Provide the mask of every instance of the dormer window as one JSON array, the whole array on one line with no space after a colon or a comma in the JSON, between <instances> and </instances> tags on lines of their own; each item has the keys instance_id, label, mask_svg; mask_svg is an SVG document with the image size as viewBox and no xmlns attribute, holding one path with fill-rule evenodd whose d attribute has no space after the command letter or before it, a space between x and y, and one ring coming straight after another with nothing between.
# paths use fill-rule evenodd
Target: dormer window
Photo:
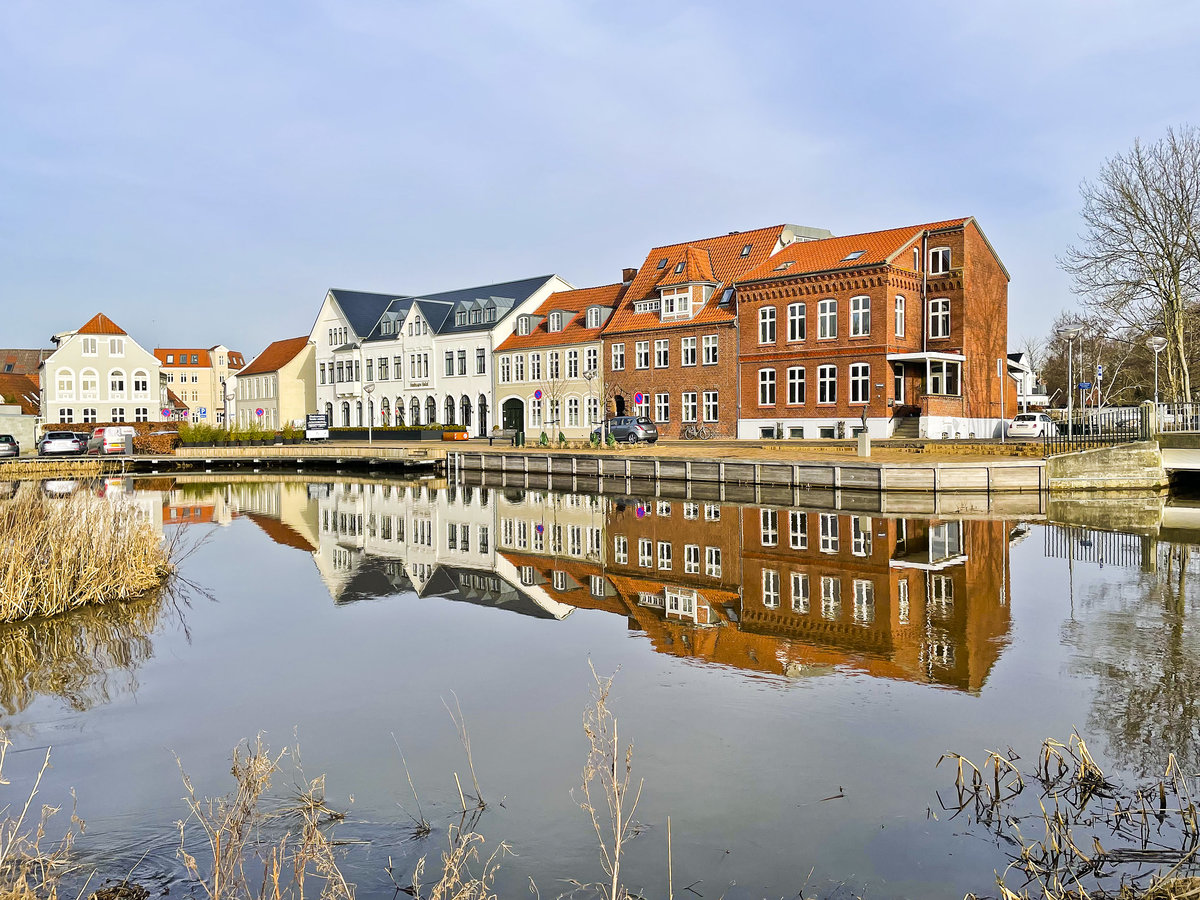
<instances>
[{"instance_id":1,"label":"dormer window","mask_svg":"<svg viewBox=\"0 0 1200 900\"><path fill-rule=\"evenodd\" d=\"M591 307L587 309L586 318L586 327L590 329L599 327L601 323L601 311L599 307Z\"/></svg>"},{"instance_id":2,"label":"dormer window","mask_svg":"<svg viewBox=\"0 0 1200 900\"><path fill-rule=\"evenodd\" d=\"M166 362L169 366L174 364L174 354L166 354Z\"/></svg>"},{"instance_id":3,"label":"dormer window","mask_svg":"<svg viewBox=\"0 0 1200 900\"><path fill-rule=\"evenodd\" d=\"M521 316L517 322L517 331L518 335L525 336L530 333L530 318L527 316Z\"/></svg>"},{"instance_id":4,"label":"dormer window","mask_svg":"<svg viewBox=\"0 0 1200 900\"><path fill-rule=\"evenodd\" d=\"M661 317L664 321L670 319L689 319L692 313L691 304L691 287L684 287L677 289L666 289L661 292L662 305L661 310Z\"/></svg>"},{"instance_id":5,"label":"dormer window","mask_svg":"<svg viewBox=\"0 0 1200 900\"><path fill-rule=\"evenodd\" d=\"M461 311L456 314L456 325L461 326L467 324L467 314L465 311Z\"/></svg>"},{"instance_id":6,"label":"dormer window","mask_svg":"<svg viewBox=\"0 0 1200 900\"><path fill-rule=\"evenodd\" d=\"M745 258L748 257L752 249L752 244L747 244L743 246L740 255L741 258Z\"/></svg>"},{"instance_id":7,"label":"dormer window","mask_svg":"<svg viewBox=\"0 0 1200 900\"><path fill-rule=\"evenodd\" d=\"M471 324L478 324L481 320L481 310L472 310L470 313L470 320Z\"/></svg>"},{"instance_id":8,"label":"dormer window","mask_svg":"<svg viewBox=\"0 0 1200 900\"><path fill-rule=\"evenodd\" d=\"M557 332L561 331L563 327L562 320L562 314L559 312L552 312L549 317L548 330L551 332Z\"/></svg>"},{"instance_id":9,"label":"dormer window","mask_svg":"<svg viewBox=\"0 0 1200 900\"><path fill-rule=\"evenodd\" d=\"M489 323L495 322L496 318L496 312L495 308L488 308L485 312L485 321Z\"/></svg>"}]
</instances>

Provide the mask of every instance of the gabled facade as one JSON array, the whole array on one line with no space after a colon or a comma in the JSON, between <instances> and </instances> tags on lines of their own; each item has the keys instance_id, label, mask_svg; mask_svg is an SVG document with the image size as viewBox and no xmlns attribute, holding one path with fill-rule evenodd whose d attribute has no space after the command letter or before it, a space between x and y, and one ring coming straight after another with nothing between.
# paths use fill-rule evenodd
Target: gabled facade
<instances>
[{"instance_id":1,"label":"gabled facade","mask_svg":"<svg viewBox=\"0 0 1200 900\"><path fill-rule=\"evenodd\" d=\"M554 275L421 296L372 294L334 289L328 292L310 336L316 347L317 407L328 414L334 427L401 424L461 424L480 436L499 423L493 400L492 364L494 349L512 333L516 316L536 309L551 293L572 288L564 279Z\"/></svg>"},{"instance_id":2,"label":"gabled facade","mask_svg":"<svg viewBox=\"0 0 1200 900\"><path fill-rule=\"evenodd\" d=\"M998 435L1003 419L1014 411L1014 386L1007 383L1007 272L974 219L966 218L792 245L737 279L741 413L738 437L850 438L864 425L873 437L989 437Z\"/></svg>"},{"instance_id":3,"label":"gabled facade","mask_svg":"<svg viewBox=\"0 0 1200 900\"><path fill-rule=\"evenodd\" d=\"M156 357L141 346L121 328L103 314L98 314L77 330L57 334L52 339L57 348L40 366L40 379L43 420L48 423L144 422L161 420L167 399L166 384Z\"/></svg>"},{"instance_id":4,"label":"gabled facade","mask_svg":"<svg viewBox=\"0 0 1200 900\"><path fill-rule=\"evenodd\" d=\"M226 422L227 393L232 393L232 379L245 364L243 355L222 345L208 348L166 347L155 348L154 353L159 362L169 387L179 399L188 405L192 422L219 425Z\"/></svg>"},{"instance_id":5,"label":"gabled facade","mask_svg":"<svg viewBox=\"0 0 1200 900\"><path fill-rule=\"evenodd\" d=\"M603 365L606 415L646 415L655 421L661 438L678 438L688 425L705 424L720 437L737 435L737 318L733 282L792 244L830 236L827 230L781 225L651 249L603 332Z\"/></svg>"},{"instance_id":6,"label":"gabled facade","mask_svg":"<svg viewBox=\"0 0 1200 900\"><path fill-rule=\"evenodd\" d=\"M288 424L301 426L307 413L316 411L314 348L307 335L271 343L261 354L239 372L236 383L236 422L241 427L257 423L272 431Z\"/></svg>"},{"instance_id":7,"label":"gabled facade","mask_svg":"<svg viewBox=\"0 0 1200 900\"><path fill-rule=\"evenodd\" d=\"M585 439L600 422L604 394L601 332L630 284L628 280L618 284L553 293L537 310L516 315L514 332L498 346L494 371L494 394L499 405L501 426L525 432L535 439L544 431L551 440L562 434L569 439ZM627 270L628 279L633 277L633 270Z\"/></svg>"}]
</instances>

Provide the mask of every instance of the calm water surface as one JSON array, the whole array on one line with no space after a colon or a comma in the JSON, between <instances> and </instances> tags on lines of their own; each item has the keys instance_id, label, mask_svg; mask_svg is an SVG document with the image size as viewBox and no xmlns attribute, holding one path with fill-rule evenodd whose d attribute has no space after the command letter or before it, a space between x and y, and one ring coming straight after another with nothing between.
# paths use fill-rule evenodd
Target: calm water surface
<instances>
[{"instance_id":1,"label":"calm water surface","mask_svg":"<svg viewBox=\"0 0 1200 900\"><path fill-rule=\"evenodd\" d=\"M525 896L531 876L546 897L602 876L590 824L571 797L588 751L580 722L592 684L589 666L617 675L611 701L645 787L637 818L646 827L629 848L624 880L650 896L666 896L666 819L671 816L676 896L686 884L700 897L793 896L807 882L811 891L890 897L954 897L991 890L1004 852L939 809L952 775L933 766L946 750L977 758L993 747L1033 758L1042 740L1080 730L1104 765L1129 779L1161 773L1169 748L1193 771L1200 766L1196 690L1200 675L1191 535L1186 526L1117 533L1057 525L1042 516L910 518L799 508L459 485L294 478L228 482L195 477L125 484L165 530L209 535L183 563L183 574L211 595L130 604L0 630L0 721L16 742L8 774L19 784L53 745L53 766L42 799L60 801L73 785L88 829L78 849L110 876L137 865L141 879L181 891L174 822L185 815L176 753L202 794L228 791L230 748L261 731L276 748L299 738L308 774L326 773L331 805L350 809L338 836L352 840L345 867L363 897L393 896L387 858L406 874L420 854L439 852L468 769L445 703L461 702L487 807L478 829L514 848L500 881L501 896ZM435 836L406 842L412 800L396 744L402 749Z\"/></svg>"}]
</instances>

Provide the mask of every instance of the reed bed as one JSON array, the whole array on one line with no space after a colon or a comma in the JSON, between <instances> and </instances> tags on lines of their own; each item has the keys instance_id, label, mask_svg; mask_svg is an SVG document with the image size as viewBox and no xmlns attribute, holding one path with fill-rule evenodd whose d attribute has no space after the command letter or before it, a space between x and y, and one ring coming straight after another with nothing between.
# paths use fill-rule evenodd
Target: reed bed
<instances>
[{"instance_id":1,"label":"reed bed","mask_svg":"<svg viewBox=\"0 0 1200 900\"><path fill-rule=\"evenodd\" d=\"M172 572L171 549L136 504L125 498L100 498L85 490L66 498L50 498L29 484L14 499L0 507L0 622L20 621L37 616L56 615L82 606L138 598L160 587Z\"/></svg>"},{"instance_id":2,"label":"reed bed","mask_svg":"<svg viewBox=\"0 0 1200 900\"><path fill-rule=\"evenodd\" d=\"M56 459L42 459L0 462L0 481L17 481L35 478L60 478L87 479L99 477L104 474L121 471L121 462L117 460L106 460L98 458L74 457Z\"/></svg>"}]
</instances>

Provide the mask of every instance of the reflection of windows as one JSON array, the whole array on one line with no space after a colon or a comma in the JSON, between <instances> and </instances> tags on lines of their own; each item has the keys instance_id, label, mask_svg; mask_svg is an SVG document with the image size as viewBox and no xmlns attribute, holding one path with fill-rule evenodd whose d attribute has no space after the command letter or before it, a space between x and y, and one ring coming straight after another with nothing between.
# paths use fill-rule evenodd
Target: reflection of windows
<instances>
[{"instance_id":1,"label":"reflection of windows","mask_svg":"<svg viewBox=\"0 0 1200 900\"><path fill-rule=\"evenodd\" d=\"M854 516L850 519L852 534L852 551L855 556L869 556L871 552L871 518L863 516Z\"/></svg>"},{"instance_id":2,"label":"reflection of windows","mask_svg":"<svg viewBox=\"0 0 1200 900\"><path fill-rule=\"evenodd\" d=\"M690 574L698 574L700 567L700 550L699 545L691 544L685 545L685 573Z\"/></svg>"},{"instance_id":3,"label":"reflection of windows","mask_svg":"<svg viewBox=\"0 0 1200 900\"><path fill-rule=\"evenodd\" d=\"M603 576L593 575L590 578L590 592L593 597L601 598L605 596L605 582Z\"/></svg>"},{"instance_id":4,"label":"reflection of windows","mask_svg":"<svg viewBox=\"0 0 1200 900\"><path fill-rule=\"evenodd\" d=\"M577 557L582 555L582 527L577 525L573 525L569 527L568 537L569 535L569 553Z\"/></svg>"},{"instance_id":5,"label":"reflection of windows","mask_svg":"<svg viewBox=\"0 0 1200 900\"><path fill-rule=\"evenodd\" d=\"M704 509L705 517L706 521L719 521L721 516L721 510L719 505L717 504L706 503Z\"/></svg>"},{"instance_id":6,"label":"reflection of windows","mask_svg":"<svg viewBox=\"0 0 1200 900\"><path fill-rule=\"evenodd\" d=\"M962 551L962 522L956 521L931 525L929 533L930 561L936 562L960 555Z\"/></svg>"},{"instance_id":7,"label":"reflection of windows","mask_svg":"<svg viewBox=\"0 0 1200 900\"><path fill-rule=\"evenodd\" d=\"M933 574L930 578L930 607L932 615L938 618L945 618L951 614L953 607L953 583L949 575Z\"/></svg>"},{"instance_id":8,"label":"reflection of windows","mask_svg":"<svg viewBox=\"0 0 1200 900\"><path fill-rule=\"evenodd\" d=\"M695 611L695 591L667 588L665 594L667 612L693 616Z\"/></svg>"},{"instance_id":9,"label":"reflection of windows","mask_svg":"<svg viewBox=\"0 0 1200 900\"><path fill-rule=\"evenodd\" d=\"M722 552L719 547L706 547L706 574L710 577L720 577L722 570Z\"/></svg>"},{"instance_id":10,"label":"reflection of windows","mask_svg":"<svg viewBox=\"0 0 1200 900\"><path fill-rule=\"evenodd\" d=\"M619 535L614 538L614 559L617 564L627 564L628 560L628 539L624 536Z\"/></svg>"},{"instance_id":11,"label":"reflection of windows","mask_svg":"<svg viewBox=\"0 0 1200 900\"><path fill-rule=\"evenodd\" d=\"M955 651L954 647L945 636L937 640L931 641L926 644L926 656L931 664L943 667L952 667L955 662Z\"/></svg>"},{"instance_id":12,"label":"reflection of windows","mask_svg":"<svg viewBox=\"0 0 1200 900\"><path fill-rule=\"evenodd\" d=\"M909 587L907 579L902 579L898 582L897 589L897 594L898 624L902 625L906 625L910 624L910 610Z\"/></svg>"},{"instance_id":13,"label":"reflection of windows","mask_svg":"<svg viewBox=\"0 0 1200 900\"><path fill-rule=\"evenodd\" d=\"M553 588L557 591L565 591L567 588L567 576L565 572L560 570L554 570L552 573L552 578Z\"/></svg>"},{"instance_id":14,"label":"reflection of windows","mask_svg":"<svg viewBox=\"0 0 1200 900\"><path fill-rule=\"evenodd\" d=\"M835 620L840 617L841 603L841 582L839 578L828 576L822 576L821 582L822 604L821 611L822 617L828 620Z\"/></svg>"},{"instance_id":15,"label":"reflection of windows","mask_svg":"<svg viewBox=\"0 0 1200 900\"><path fill-rule=\"evenodd\" d=\"M521 584L525 586L532 586L535 582L534 568L531 566L522 566L520 570Z\"/></svg>"},{"instance_id":16,"label":"reflection of windows","mask_svg":"<svg viewBox=\"0 0 1200 900\"><path fill-rule=\"evenodd\" d=\"M762 546L767 547L776 546L778 543L778 511L773 509L760 509L760 533Z\"/></svg>"},{"instance_id":17,"label":"reflection of windows","mask_svg":"<svg viewBox=\"0 0 1200 900\"><path fill-rule=\"evenodd\" d=\"M683 504L683 515L685 520L694 520L698 519L699 513L699 507L697 503L688 501Z\"/></svg>"},{"instance_id":18,"label":"reflection of windows","mask_svg":"<svg viewBox=\"0 0 1200 900\"><path fill-rule=\"evenodd\" d=\"M875 616L874 585L872 581L856 579L853 584L854 590L854 623L860 625L868 625L873 624Z\"/></svg>"},{"instance_id":19,"label":"reflection of windows","mask_svg":"<svg viewBox=\"0 0 1200 900\"><path fill-rule=\"evenodd\" d=\"M642 537L639 541L639 566L646 568L652 567L652 544L651 540Z\"/></svg>"},{"instance_id":20,"label":"reflection of windows","mask_svg":"<svg viewBox=\"0 0 1200 900\"><path fill-rule=\"evenodd\" d=\"M810 597L809 576L805 573L792 572L791 577L791 604L793 611L802 614L807 614L810 610Z\"/></svg>"},{"instance_id":21,"label":"reflection of windows","mask_svg":"<svg viewBox=\"0 0 1200 900\"><path fill-rule=\"evenodd\" d=\"M777 609L780 602L780 580L778 570L764 569L762 573L762 596L764 606L769 609Z\"/></svg>"},{"instance_id":22,"label":"reflection of windows","mask_svg":"<svg viewBox=\"0 0 1200 900\"><path fill-rule=\"evenodd\" d=\"M789 514L789 527L790 545L792 549L807 549L808 544L807 521L807 513L792 510Z\"/></svg>"},{"instance_id":23,"label":"reflection of windows","mask_svg":"<svg viewBox=\"0 0 1200 900\"><path fill-rule=\"evenodd\" d=\"M820 513L820 552L835 553L839 551L839 525L837 515L828 513Z\"/></svg>"},{"instance_id":24,"label":"reflection of windows","mask_svg":"<svg viewBox=\"0 0 1200 900\"><path fill-rule=\"evenodd\" d=\"M656 507L656 514L661 517L668 517L671 515L672 511L671 503L668 501L658 501Z\"/></svg>"},{"instance_id":25,"label":"reflection of windows","mask_svg":"<svg viewBox=\"0 0 1200 900\"><path fill-rule=\"evenodd\" d=\"M672 567L672 543L661 541L658 544L658 568L661 570L670 570Z\"/></svg>"}]
</instances>

